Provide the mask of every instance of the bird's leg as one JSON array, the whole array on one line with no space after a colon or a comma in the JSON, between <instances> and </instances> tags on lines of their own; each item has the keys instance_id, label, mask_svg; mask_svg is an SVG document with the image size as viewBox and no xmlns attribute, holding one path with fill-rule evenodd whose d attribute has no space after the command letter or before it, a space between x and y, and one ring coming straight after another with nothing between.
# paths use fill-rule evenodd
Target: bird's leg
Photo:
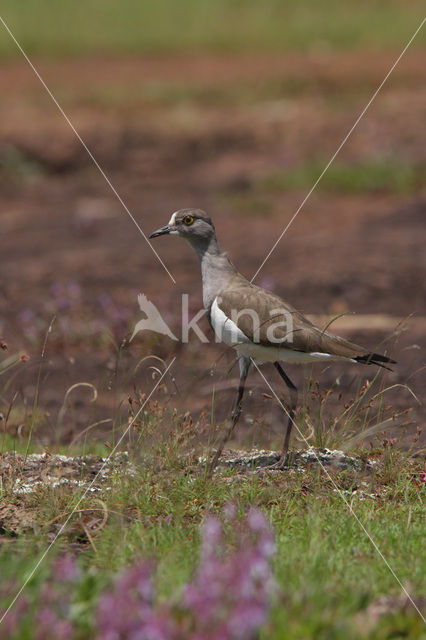
<instances>
[{"instance_id":1,"label":"bird's leg","mask_svg":"<svg viewBox=\"0 0 426 640\"><path fill-rule=\"evenodd\" d=\"M288 453L291 433L293 424L293 420L298 398L297 388L286 374L281 366L278 362L273 363L290 392L290 409L288 415L289 417L282 452L278 462L268 468L277 469L283 469L286 465L288 461Z\"/></svg>"},{"instance_id":2,"label":"bird's leg","mask_svg":"<svg viewBox=\"0 0 426 640\"><path fill-rule=\"evenodd\" d=\"M240 380L237 397L231 414L230 419L224 434L212 459L209 463L206 474L211 475L216 467L225 445L229 439L240 416L241 412L242 402L245 386L245 384L251 362L249 358L242 356L239 359Z\"/></svg>"}]
</instances>

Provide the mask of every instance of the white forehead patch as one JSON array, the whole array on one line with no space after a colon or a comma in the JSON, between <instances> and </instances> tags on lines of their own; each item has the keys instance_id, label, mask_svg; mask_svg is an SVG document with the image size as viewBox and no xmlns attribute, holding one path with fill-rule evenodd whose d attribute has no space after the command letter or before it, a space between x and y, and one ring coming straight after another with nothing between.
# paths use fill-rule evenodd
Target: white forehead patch
<instances>
[{"instance_id":1,"label":"white forehead patch","mask_svg":"<svg viewBox=\"0 0 426 640\"><path fill-rule=\"evenodd\" d=\"M176 222L175 220L177 213L178 212L174 212L172 215L170 220L168 224L170 226L176 226Z\"/></svg>"}]
</instances>

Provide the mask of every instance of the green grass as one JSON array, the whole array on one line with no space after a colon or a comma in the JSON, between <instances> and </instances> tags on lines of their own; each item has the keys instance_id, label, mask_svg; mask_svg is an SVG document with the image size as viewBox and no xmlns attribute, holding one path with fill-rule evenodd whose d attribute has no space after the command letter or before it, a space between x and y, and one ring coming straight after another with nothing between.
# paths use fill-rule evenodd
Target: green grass
<instances>
[{"instance_id":1,"label":"green grass","mask_svg":"<svg viewBox=\"0 0 426 640\"><path fill-rule=\"evenodd\" d=\"M403 194L412 192L423 185L426 172L426 167L411 165L392 158L380 158L376 160L361 163L347 164L336 162L331 165L318 185L318 189L326 191L333 191L351 194L363 193L390 192ZM313 162L305 164L295 168L290 168L262 177L258 184L261 189L272 190L305 189L313 185L323 170L326 163Z\"/></svg>"},{"instance_id":2,"label":"green grass","mask_svg":"<svg viewBox=\"0 0 426 640\"><path fill-rule=\"evenodd\" d=\"M400 586L356 519L363 523L398 577L414 597L422 596L426 563L424 552L423 491L419 477L422 462L411 458L393 445L383 445L372 451L380 462L374 471L329 470L329 476L319 468L258 474L219 469L211 479L207 478L192 449L193 437L201 429L188 418L153 402L148 404L134 426L133 443L133 471L130 475L118 470L107 479L108 491L87 495L79 502L83 489L38 487L33 494L14 496L5 481L2 497L2 505L14 505L35 518L33 531L18 535L18 539L0 549L0 567L5 580L12 575L20 585L48 544L49 537L78 504L78 510L71 518L52 552L78 549L85 580L80 594L74 594L81 624L90 624L98 592L118 570L139 558L149 558L155 564L155 582L159 601L177 597L197 566L201 525L208 514L221 515L226 504L235 503L241 521L248 508L255 506L263 511L276 534L277 552L273 562L274 575L279 587L262 639L330 638L356 640L405 637L422 638L422 624L414 608L396 604L383 616L369 622L368 608L384 596L398 598L401 592ZM33 603L45 584L49 570L49 558L27 587L27 595ZM234 544L233 525L227 523L226 528L229 549ZM32 626L28 625L28 640L32 639ZM82 631L81 639L91 637ZM360 456L365 457L366 451L358 450Z\"/></svg>"},{"instance_id":3,"label":"green grass","mask_svg":"<svg viewBox=\"0 0 426 640\"><path fill-rule=\"evenodd\" d=\"M333 191L350 194L359 193L411 193L423 185L426 174L426 167L412 165L394 158L379 158L375 160L350 164L337 161L330 166L319 183L317 188L324 191ZM296 189L306 189L312 186L321 174L327 162L308 162L297 167L291 167L262 176L254 185L254 189L260 192L277 191Z\"/></svg>"},{"instance_id":4,"label":"green grass","mask_svg":"<svg viewBox=\"0 0 426 640\"><path fill-rule=\"evenodd\" d=\"M18 3L11 0L3 0L1 14L22 45L28 53L40 55L132 54L141 52L240 51L250 50L263 51L315 51L331 49L339 50L394 47L401 49L419 24L424 14L424 4L419 0L383 0L350 2L305 0L302 4L289 0L269 0L259 3L246 0L193 0L148 2L100 0L28 0ZM0 57L18 55L15 46L4 29L0 37ZM424 47L426 42L424 34L420 34L415 45Z\"/></svg>"},{"instance_id":5,"label":"green grass","mask_svg":"<svg viewBox=\"0 0 426 640\"><path fill-rule=\"evenodd\" d=\"M19 466L6 473L0 488L0 522L3 530L0 548L0 570L3 585L12 577L18 590L60 526L72 515L54 548L24 591L29 602L36 603L48 579L50 562L57 552L77 553L84 578L78 593L73 593L73 613L81 627L81 640L92 637L89 630L100 589L122 568L140 558L150 559L155 565L155 583L159 601L177 597L197 566L200 542L200 527L208 514L221 515L226 504L234 503L241 522L250 506L261 508L275 532L277 551L272 567L279 588L261 640L297 640L304 638L347 640L383 640L387 638L422 638L423 626L413 607L396 604L384 615L370 621L369 607L384 597L399 598L401 587L357 521L362 522L400 580L415 598L423 596L426 559L424 552L424 489L420 480L422 463L380 436L376 449L351 451L362 459L374 455L380 462L373 470L329 470L329 476L318 467L260 474L221 468L209 479L197 461L200 433L205 446L208 422L193 423L188 413L184 415L153 400L148 403L132 427L132 474L117 466L106 481L106 491L83 495L84 488L37 486L32 494L16 495L12 493L13 480L21 476ZM343 440L331 442L332 446L342 445L353 429L364 430L383 416L376 382L358 389L339 423L343 421ZM310 383L303 399L313 421L321 431L323 409L329 394L322 394ZM24 432L16 440L6 433L1 449L36 450L38 419L31 443ZM7 526L7 511L12 509L15 519L33 518L32 528L23 532ZM102 444L92 441L74 446L73 454L85 454ZM20 640L35 639L29 613L24 624L26 630ZM229 550L235 543L233 523L225 524ZM144 398L139 396L131 402L135 414ZM5 596L0 584L0 604L8 601ZM373 402L375 397L379 403L377 410ZM319 414L314 412L317 401Z\"/></svg>"},{"instance_id":6,"label":"green grass","mask_svg":"<svg viewBox=\"0 0 426 640\"><path fill-rule=\"evenodd\" d=\"M417 192L425 185L426 166L412 164L393 158L386 157L355 163L345 163L338 160L331 165L317 185L315 190L326 193L337 193L345 195L376 194L391 194L406 196ZM264 174L253 181L241 194L230 189L223 194L224 203L243 214L252 215L261 210L264 215L274 215L274 197L282 192L298 191L307 192L315 183L325 167L328 160L303 163L295 167L289 167Z\"/></svg>"},{"instance_id":7,"label":"green grass","mask_svg":"<svg viewBox=\"0 0 426 640\"><path fill-rule=\"evenodd\" d=\"M135 477L116 476L110 484L110 490L101 495L108 513L107 524L92 535L95 547L88 545L82 524L99 515L99 502L96 495L85 498L58 544L63 549L73 543L87 544L79 559L91 585L87 596L89 601L113 572L139 557L148 557L156 562L156 584L160 599L176 596L196 566L199 548L199 527L207 513L219 513L230 500L236 504L241 518L249 506L258 505L268 517L276 533L277 553L274 562L274 573L279 586L279 595L262 638L346 638L366 638L356 619L382 595L399 595L400 587L356 521L354 514L363 522L399 578L416 597L421 593L426 567L423 545L422 503L420 488L409 478L413 468L399 453L393 458L391 483L381 471L367 476L350 472L332 473L334 481L352 507L352 514L332 484L320 470L263 476L249 475L242 477L231 471L218 473L211 481L188 471L175 459L161 469L139 468ZM43 489L24 500L38 510L37 533L20 538L13 553L8 545L0 558L3 576L12 575L20 582L46 545L46 536L59 512L63 520L78 497L66 490L48 491ZM389 635L380 635L383 621L379 621L371 638L411 637L421 639L421 627L416 613L409 606L404 612L396 611L385 619L390 629ZM46 576L48 562L28 588L30 594L40 589ZM352 492L363 481L362 492ZM165 516L171 517L171 524L165 524ZM408 630L406 635L397 635L402 629ZM374 491L377 497L365 497Z\"/></svg>"},{"instance_id":8,"label":"green grass","mask_svg":"<svg viewBox=\"0 0 426 640\"><path fill-rule=\"evenodd\" d=\"M64 445L49 445L49 452L55 454L69 456L82 456L91 455L103 457L108 456L110 451L102 442L90 439L90 440L82 438L83 444L79 445L78 444L70 446ZM14 451L18 454L26 454L28 446L28 434L25 438L19 437L15 437L9 434L0 434L0 454ZM38 454L42 454L46 452L46 447L40 442L31 443L30 449L30 453Z\"/></svg>"}]
</instances>

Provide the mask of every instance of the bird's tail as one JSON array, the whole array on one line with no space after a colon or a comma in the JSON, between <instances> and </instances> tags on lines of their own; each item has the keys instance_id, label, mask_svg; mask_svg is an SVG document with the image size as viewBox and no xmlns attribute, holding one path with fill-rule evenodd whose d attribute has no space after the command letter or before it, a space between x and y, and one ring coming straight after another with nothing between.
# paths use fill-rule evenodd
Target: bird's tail
<instances>
[{"instance_id":1,"label":"bird's tail","mask_svg":"<svg viewBox=\"0 0 426 640\"><path fill-rule=\"evenodd\" d=\"M393 370L388 367L384 365L389 364L396 364L396 361L386 356L379 354L374 353L371 353L353 358L358 362L365 364L374 364L388 370Z\"/></svg>"}]
</instances>

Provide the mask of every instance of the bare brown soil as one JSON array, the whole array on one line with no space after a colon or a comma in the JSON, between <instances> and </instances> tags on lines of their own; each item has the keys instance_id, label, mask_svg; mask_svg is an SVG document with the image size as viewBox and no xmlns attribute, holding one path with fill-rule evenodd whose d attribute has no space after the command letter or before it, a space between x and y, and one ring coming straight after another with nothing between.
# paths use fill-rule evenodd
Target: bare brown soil
<instances>
[{"instance_id":1,"label":"bare brown soil","mask_svg":"<svg viewBox=\"0 0 426 640\"><path fill-rule=\"evenodd\" d=\"M76 281L80 288L79 306L70 319L80 327L62 336L56 323L49 338L40 386L40 401L50 426L40 438L44 445L63 437L69 440L90 423L113 417L135 388L148 392L153 383L149 370L134 372L139 360L152 352L169 361L173 353L179 357L162 397L172 393L171 403L196 412L210 409L213 385L218 387L215 403L218 421L229 407L231 382L225 377L233 355L218 360L225 349L219 346L179 345L152 337L139 338L123 354L117 369L112 348L103 338L82 338L82 328L97 321L109 325L99 298L106 292L126 315L127 326L116 325L113 336L120 343L138 317L136 294L142 290L160 309L173 328L180 332L180 293L190 293L193 312L201 307L199 267L189 248L168 237L153 242L176 282L175 286L28 66L11 62L0 69L1 228L0 333L12 353L23 349L31 358L7 392L1 412L5 413L16 389L19 406L33 401L41 343L31 341L22 326L22 311L30 310L48 326L53 315L67 318L71 312L53 308L52 286ZM306 195L306 190L277 191L258 202L250 202L250 187L260 176L318 158L328 160L391 65L393 56L360 54L335 57L225 57L37 62L40 72L146 235L168 221L171 211L188 206L202 207L213 216L220 241L244 275L251 277ZM259 275L256 283L275 289L306 314L336 314L349 311L366 316L365 327L341 328L343 334L371 349L389 350L399 364L386 375L385 385L407 385L422 400L426 375L424 365L426 301L425 203L426 190L411 194L379 193L350 194L315 191ZM402 62L341 152L342 162L360 161L389 154L414 164L426 163L423 131L426 102L426 87L420 83L425 61L420 53L412 53ZM280 433L282 417L262 394L267 390L253 373L243 438L262 441L261 425ZM372 369L336 366L315 368L313 374L326 388L339 376L342 391L349 397ZM98 387L98 400L92 406L80 391L60 436L54 433L66 389L82 380ZM396 409L413 407L415 424L420 426L425 414L405 387L397 386L385 398ZM386 316L386 324L369 326L368 316ZM148 98L152 86L161 87L160 97ZM288 372L301 386L302 370ZM18 428L19 419L10 422L12 431ZM395 327L389 328L389 318L395 318ZM264 440L271 442L268 428Z\"/></svg>"}]
</instances>

